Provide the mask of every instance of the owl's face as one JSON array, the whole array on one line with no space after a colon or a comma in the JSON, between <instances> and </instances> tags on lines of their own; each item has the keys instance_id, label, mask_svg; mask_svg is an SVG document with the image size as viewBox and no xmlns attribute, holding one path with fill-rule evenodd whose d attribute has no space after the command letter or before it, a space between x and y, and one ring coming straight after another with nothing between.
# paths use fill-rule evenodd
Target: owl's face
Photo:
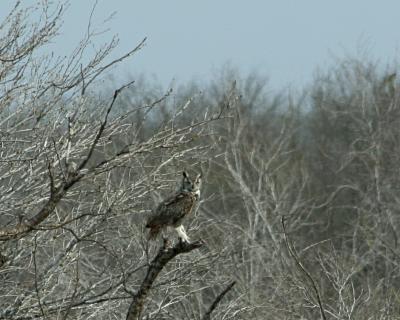
<instances>
[{"instance_id":1,"label":"owl's face","mask_svg":"<svg viewBox=\"0 0 400 320\"><path fill-rule=\"evenodd\" d=\"M201 183L201 174L198 174L194 180L191 179L188 174L184 171L183 171L182 190L184 192L194 192L199 194L200 193Z\"/></svg>"}]
</instances>

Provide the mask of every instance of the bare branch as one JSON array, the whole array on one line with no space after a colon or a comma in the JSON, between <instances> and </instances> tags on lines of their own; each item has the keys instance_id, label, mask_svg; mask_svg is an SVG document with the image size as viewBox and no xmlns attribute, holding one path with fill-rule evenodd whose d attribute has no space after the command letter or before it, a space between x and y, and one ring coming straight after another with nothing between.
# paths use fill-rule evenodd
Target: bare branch
<instances>
[{"instance_id":1,"label":"bare branch","mask_svg":"<svg viewBox=\"0 0 400 320\"><path fill-rule=\"evenodd\" d=\"M82 95L83 95L87 87L105 70L109 68L113 65L116 64L129 57L133 54L141 49L144 45L147 39L146 36L135 48L128 52L124 55L119 58L114 60L103 67L100 68L92 78L88 81L86 85L83 85L82 91Z\"/></svg>"},{"instance_id":2,"label":"bare branch","mask_svg":"<svg viewBox=\"0 0 400 320\"><path fill-rule=\"evenodd\" d=\"M312 276L311 275L304 266L297 255L296 251L290 243L287 232L286 231L285 222L285 218L286 217L282 216L281 221L285 239L285 243L290 255L294 260L296 264L299 269L309 280L311 284L317 299L318 304L321 316L321 319L325 320L327 319L325 313L322 303L321 297L319 291L319 290Z\"/></svg>"},{"instance_id":3,"label":"bare branch","mask_svg":"<svg viewBox=\"0 0 400 320\"><path fill-rule=\"evenodd\" d=\"M150 264L146 275L138 291L134 296L132 301L129 307L126 319L129 320L136 320L140 319L141 314L143 310L145 301L152 287L154 282L166 264L170 261L176 256L180 254L189 252L195 249L199 248L204 244L200 240L192 243L188 243L180 241L173 247L168 247L168 242L165 238L163 246L160 249L157 255Z\"/></svg>"},{"instance_id":4,"label":"bare branch","mask_svg":"<svg viewBox=\"0 0 400 320\"><path fill-rule=\"evenodd\" d=\"M204 315L202 319L203 320L210 320L211 318L211 314L216 308L225 295L231 290L236 283L236 281L233 281L218 295L207 311Z\"/></svg>"},{"instance_id":5,"label":"bare branch","mask_svg":"<svg viewBox=\"0 0 400 320\"><path fill-rule=\"evenodd\" d=\"M88 161L90 160L94 150L106 126L108 119L108 117L111 111L115 101L120 92L126 88L132 85L135 81L132 81L127 84L126 84L115 90L112 100L106 112L105 118L104 119L100 126L94 139L91 145L88 153L81 163L78 167L77 172L84 168Z\"/></svg>"},{"instance_id":6,"label":"bare branch","mask_svg":"<svg viewBox=\"0 0 400 320\"><path fill-rule=\"evenodd\" d=\"M32 255L33 255L34 271L35 281L34 286L35 284L35 289L36 295L40 309L41 314L43 318L47 318L46 317L41 300L41 299L38 281L38 272L36 256L37 256L37 238L35 235L34 242L34 249Z\"/></svg>"}]
</instances>

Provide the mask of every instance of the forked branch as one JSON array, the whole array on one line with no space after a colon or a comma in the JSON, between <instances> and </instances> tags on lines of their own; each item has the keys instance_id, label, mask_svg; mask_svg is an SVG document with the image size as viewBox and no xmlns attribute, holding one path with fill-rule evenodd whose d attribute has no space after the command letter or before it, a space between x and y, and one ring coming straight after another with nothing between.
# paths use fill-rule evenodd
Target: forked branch
<instances>
[{"instance_id":1,"label":"forked branch","mask_svg":"<svg viewBox=\"0 0 400 320\"><path fill-rule=\"evenodd\" d=\"M50 182L50 194L49 198L40 210L31 218L24 221L13 227L0 228L0 241L6 241L15 237L29 232L46 219L54 210L58 204L63 198L71 187L72 187L84 177L87 173L83 173L82 170L91 158L94 150L107 124L108 118L117 97L121 91L132 84L134 82L131 82L115 90L111 103L107 109L105 117L98 130L91 144L88 152L77 169L75 169L67 175L66 179L59 183L58 186L55 186L54 177L50 167L48 167L48 170Z\"/></svg>"},{"instance_id":2,"label":"forked branch","mask_svg":"<svg viewBox=\"0 0 400 320\"><path fill-rule=\"evenodd\" d=\"M293 259L294 260L296 265L299 269L306 277L310 282L316 297L318 304L321 316L321 319L325 320L327 319L325 313L322 303L322 300L320 295L319 290L313 278L309 272L307 270L300 260L292 244L291 244L286 231L285 220L284 216L283 218L282 216L281 220L284 236L286 246L290 255Z\"/></svg>"},{"instance_id":3,"label":"forked branch","mask_svg":"<svg viewBox=\"0 0 400 320\"><path fill-rule=\"evenodd\" d=\"M164 239L164 244L159 250L157 255L150 264L146 275L138 291L133 297L132 301L129 307L127 315L126 320L136 320L140 319L144 306L145 301L150 291L154 282L162 270L168 262L178 255L183 253L187 253L195 249L200 248L204 243L200 240L192 243L188 243L180 241L172 247L168 247L168 241Z\"/></svg>"}]
</instances>

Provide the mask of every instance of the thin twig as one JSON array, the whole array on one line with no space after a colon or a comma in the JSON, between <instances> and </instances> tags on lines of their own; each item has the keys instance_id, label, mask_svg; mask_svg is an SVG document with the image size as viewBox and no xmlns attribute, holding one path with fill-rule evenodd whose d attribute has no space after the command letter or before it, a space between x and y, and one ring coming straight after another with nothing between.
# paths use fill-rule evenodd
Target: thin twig
<instances>
[{"instance_id":1,"label":"thin twig","mask_svg":"<svg viewBox=\"0 0 400 320\"><path fill-rule=\"evenodd\" d=\"M295 251L295 250L291 244L286 231L285 222L285 218L283 217L282 216L281 220L284 236L286 246L290 255L294 260L299 269L309 280L315 293L317 300L322 320L326 320L327 319L325 313L322 303L322 300L317 286L314 280L311 275L306 269L300 260Z\"/></svg>"},{"instance_id":2,"label":"thin twig","mask_svg":"<svg viewBox=\"0 0 400 320\"><path fill-rule=\"evenodd\" d=\"M46 318L43 307L41 301L38 284L38 277L37 272L38 274L36 257L37 245L37 235L35 235L34 241L33 260L34 266L35 284L35 290L39 306L42 316L44 319Z\"/></svg>"},{"instance_id":3,"label":"thin twig","mask_svg":"<svg viewBox=\"0 0 400 320\"><path fill-rule=\"evenodd\" d=\"M147 37L145 37L136 47L124 55L119 58L114 60L108 64L103 67L101 67L93 77L88 81L86 85L82 90L82 92L85 92L85 90L102 72L110 67L115 64L118 63L127 58L139 50L143 47L147 39Z\"/></svg>"},{"instance_id":4,"label":"thin twig","mask_svg":"<svg viewBox=\"0 0 400 320\"><path fill-rule=\"evenodd\" d=\"M105 118L104 119L100 126L94 139L91 145L88 153L81 163L78 167L77 171L79 171L84 168L87 163L91 157L94 150L104 130L108 120L108 117L111 111L117 97L122 90L132 85L135 81L131 81L118 89L115 90L112 100L106 112Z\"/></svg>"}]
</instances>

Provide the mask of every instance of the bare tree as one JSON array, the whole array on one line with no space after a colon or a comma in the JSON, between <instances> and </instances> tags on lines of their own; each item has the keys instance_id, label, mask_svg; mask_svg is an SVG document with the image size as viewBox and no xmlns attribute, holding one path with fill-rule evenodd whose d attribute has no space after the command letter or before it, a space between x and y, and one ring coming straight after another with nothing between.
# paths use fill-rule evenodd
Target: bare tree
<instances>
[{"instance_id":1,"label":"bare tree","mask_svg":"<svg viewBox=\"0 0 400 320\"><path fill-rule=\"evenodd\" d=\"M51 41L56 41L66 4L45 3L28 9L18 2L0 27L0 319L289 319L365 319L365 315L378 319L396 319L400 311L397 303L399 271L398 237L399 221L399 90L394 71L381 73L376 65L346 60L336 69L317 79L306 98L270 94L265 79L255 74L245 78L229 69L207 87L192 84L178 91L168 89L164 92L136 80L115 88L102 82L119 62L131 57L144 46L146 38L118 59L109 57L119 40L114 37L89 59L88 52L96 33L92 21L88 21L87 33L69 57L57 57L42 48ZM203 173L205 182L199 207L185 223L193 243L180 242L174 233L166 233L164 242L148 242L144 227L146 218L159 200L173 188L182 169Z\"/></svg>"},{"instance_id":2,"label":"bare tree","mask_svg":"<svg viewBox=\"0 0 400 320\"><path fill-rule=\"evenodd\" d=\"M112 67L144 47L145 39L120 58L107 62L109 55L118 42L116 38L102 48L84 65L81 60L94 37L89 20L86 36L69 58L60 58L42 54L39 50L57 35L64 10L63 4L51 5L46 2L35 10L23 7L18 3L1 26L0 53L1 110L0 119L1 158L0 162L1 182L1 216L0 220L1 260L0 319L68 319L107 318L111 316L135 318L133 310L142 308L148 290L165 264L178 254L201 246L196 242L189 245L179 244L169 249L161 248L156 258L151 258L157 247L146 242L143 227L143 218L152 206L154 192L170 185L182 160L190 156L205 157L208 148L199 140L208 124L223 117L221 112L202 114L185 124L179 119L189 108L190 101L178 108L177 112L155 124L153 120L158 108L171 96L171 90L147 104L130 106L126 109L116 107L118 100L135 82L129 83L117 89L108 97L99 94L94 85ZM170 291L175 287L171 285L187 272L178 264L168 269L168 281L158 287ZM147 120L154 126L147 136L138 135ZM40 16L39 21L30 25L32 16ZM141 289L132 295L141 282ZM184 298L178 291L177 297Z\"/></svg>"}]
</instances>

